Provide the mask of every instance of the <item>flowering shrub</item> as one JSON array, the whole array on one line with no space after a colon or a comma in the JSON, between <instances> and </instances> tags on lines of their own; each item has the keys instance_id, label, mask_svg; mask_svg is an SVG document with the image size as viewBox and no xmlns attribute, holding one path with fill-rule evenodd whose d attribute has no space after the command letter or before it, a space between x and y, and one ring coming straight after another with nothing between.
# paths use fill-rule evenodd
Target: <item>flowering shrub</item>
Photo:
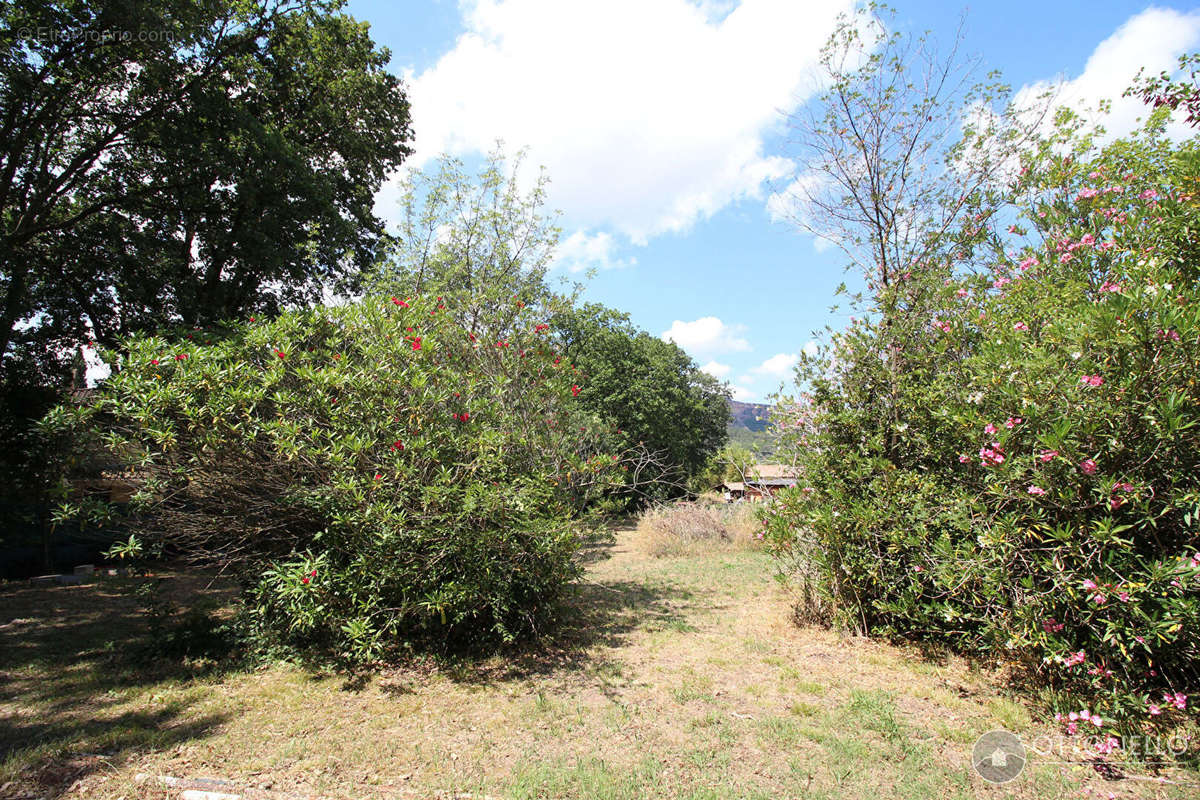
<instances>
[{"instance_id":1,"label":"flowering shrub","mask_svg":"<svg viewBox=\"0 0 1200 800\"><path fill-rule=\"evenodd\" d=\"M829 355L801 366L810 393L784 410L779 426L809 485L787 493L768 515L771 545L787 572L816 571L826 619L870 632L936 640L973 653L1003 654L1058 690L1065 728L1079 730L1080 710L1092 730L1141 730L1184 720L1200 677L1200 373L1200 216L1197 205L1200 150L1196 141L1174 146L1161 135L1161 116L1138 136L1097 149L1063 116L1057 134L1029 153L1006 193L971 198L978 211L950 243L945 257L915 268L913 277L880 297L901 313L877 313L834 337Z\"/></svg>"},{"instance_id":2,"label":"flowering shrub","mask_svg":"<svg viewBox=\"0 0 1200 800\"><path fill-rule=\"evenodd\" d=\"M141 486L126 520L138 539L168 555L233 566L247 585L246 616L253 630L271 643L357 660L377 658L404 643L473 644L511 639L534 630L575 570L579 512L600 488L621 480L619 458L604 451L603 440L611 435L580 415L570 389L582 379L557 363L534 311L521 308L502 342L485 342L452 319L440 297L383 297L233 326L204 345L149 337L132 339L93 403L59 410L45 422L101 444L123 462Z\"/></svg>"}]
</instances>

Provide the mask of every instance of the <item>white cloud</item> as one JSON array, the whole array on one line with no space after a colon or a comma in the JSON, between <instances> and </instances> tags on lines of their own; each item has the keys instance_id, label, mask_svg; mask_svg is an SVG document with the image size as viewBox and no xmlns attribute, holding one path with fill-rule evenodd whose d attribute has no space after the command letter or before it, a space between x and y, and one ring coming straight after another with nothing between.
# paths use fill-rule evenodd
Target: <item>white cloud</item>
<instances>
[{"instance_id":1,"label":"white cloud","mask_svg":"<svg viewBox=\"0 0 1200 800\"><path fill-rule=\"evenodd\" d=\"M753 374L768 376L781 377L789 373L799 360L798 354L780 353L766 360L760 365L752 369Z\"/></svg>"},{"instance_id":2,"label":"white cloud","mask_svg":"<svg viewBox=\"0 0 1200 800\"><path fill-rule=\"evenodd\" d=\"M531 162L545 165L552 180L549 200L573 222L590 229L612 228L638 243L665 231L681 231L742 197L761 197L764 182L788 176L794 168L789 160L763 153L763 136L782 124L781 112L793 110L814 89L810 70L838 15L852 6L850 0L800 3L795 0L743 0L739 3L677 0L479 0L464 4L464 32L434 66L419 74L407 74L416 138L415 166L444 151L459 154L486 153L499 137L511 148L528 147Z\"/></svg>"},{"instance_id":3,"label":"white cloud","mask_svg":"<svg viewBox=\"0 0 1200 800\"><path fill-rule=\"evenodd\" d=\"M1044 91L1055 89L1057 105L1067 105L1083 113L1094 112L1101 100L1111 100L1111 113L1095 120L1105 127L1110 138L1127 134L1135 128L1137 118L1147 116L1151 108L1135 97L1125 98L1121 96L1142 67L1148 76L1176 69L1179 56L1200 47L1200 11L1182 12L1170 9L1152 7L1132 17L1096 47L1079 76L1070 80L1044 81L1022 87L1016 98L1018 105L1029 105ZM1178 123L1172 126L1172 134L1181 137L1189 134L1188 129Z\"/></svg>"},{"instance_id":4,"label":"white cloud","mask_svg":"<svg viewBox=\"0 0 1200 800\"><path fill-rule=\"evenodd\" d=\"M819 343L815 340L809 340L802 348L805 354L811 357L816 355L819 351Z\"/></svg>"},{"instance_id":5,"label":"white cloud","mask_svg":"<svg viewBox=\"0 0 1200 800\"><path fill-rule=\"evenodd\" d=\"M616 242L610 233L604 232L589 234L583 230L577 230L558 245L553 268L562 268L574 273L591 268L604 269L622 268L636 265L637 261L635 257L621 258L615 257Z\"/></svg>"},{"instance_id":6,"label":"white cloud","mask_svg":"<svg viewBox=\"0 0 1200 800\"><path fill-rule=\"evenodd\" d=\"M732 368L730 365L719 363L713 360L700 367L701 371L705 372L717 379L722 380L728 376Z\"/></svg>"},{"instance_id":7,"label":"white cloud","mask_svg":"<svg viewBox=\"0 0 1200 800\"><path fill-rule=\"evenodd\" d=\"M689 322L674 320L670 328L661 334L662 340L673 341L682 348L693 354L710 354L745 351L750 350L750 343L743 337L744 325L727 325L717 317L709 316Z\"/></svg>"},{"instance_id":8,"label":"white cloud","mask_svg":"<svg viewBox=\"0 0 1200 800\"><path fill-rule=\"evenodd\" d=\"M745 387L738 385L731 385L732 398L740 402L756 402L758 397L757 393Z\"/></svg>"}]
</instances>

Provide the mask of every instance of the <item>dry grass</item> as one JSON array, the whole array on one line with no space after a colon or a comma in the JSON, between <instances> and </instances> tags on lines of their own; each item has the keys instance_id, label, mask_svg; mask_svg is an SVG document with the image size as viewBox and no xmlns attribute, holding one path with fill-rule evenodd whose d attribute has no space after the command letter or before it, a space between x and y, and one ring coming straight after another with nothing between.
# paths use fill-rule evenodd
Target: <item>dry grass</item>
<instances>
[{"instance_id":1,"label":"dry grass","mask_svg":"<svg viewBox=\"0 0 1200 800\"><path fill-rule=\"evenodd\" d=\"M695 502L679 502L659 505L644 511L638 518L635 541L642 552L655 558L699 555L713 552L761 549L761 541L757 539L760 527L752 506L745 503L730 504L701 501Z\"/></svg>"},{"instance_id":2,"label":"dry grass","mask_svg":"<svg viewBox=\"0 0 1200 800\"><path fill-rule=\"evenodd\" d=\"M984 784L969 767L969 749L981 732L1006 725L1029 737L1048 732L1003 690L1002 678L951 659L932 663L907 650L794 625L765 553L731 549L667 559L651 559L633 545L639 534L628 529L595 551L563 617L563 627L540 644L481 661L419 662L354 681L281 664L229 674L146 670L121 655L142 633L129 607L105 586L0 589L0 797L180 797L136 782L135 775L211 776L274 793L257 797L366 798L679 798L1039 798L1097 796L1195 798L1196 785L1101 779L1088 765L1032 764L1018 780L999 789ZM1167 778L1194 781L1197 775L1175 772Z\"/></svg>"}]
</instances>

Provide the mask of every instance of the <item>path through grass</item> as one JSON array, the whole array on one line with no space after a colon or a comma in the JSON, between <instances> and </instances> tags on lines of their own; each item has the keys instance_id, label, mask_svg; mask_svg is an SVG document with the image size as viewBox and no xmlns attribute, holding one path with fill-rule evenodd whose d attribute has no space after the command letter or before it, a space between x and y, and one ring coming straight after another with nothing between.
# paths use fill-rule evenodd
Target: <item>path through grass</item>
<instances>
[{"instance_id":1,"label":"path through grass","mask_svg":"<svg viewBox=\"0 0 1200 800\"><path fill-rule=\"evenodd\" d=\"M982 783L968 764L971 745L981 733L1001 726L1028 736L1044 733L989 674L972 671L959 661L931 662L899 648L794 626L765 554L742 551L653 560L630 546L630 531L620 531L615 542L594 551L563 629L539 647L482 662L408 666L355 683L286 666L201 678L133 669L118 654L136 628L126 602L102 586L0 590L0 753L0 796L175 797L133 782L136 773L223 777L260 789L336 798L485 796L515 798L924 798L1109 796L1188 797L1195 788L1137 780L1105 781L1086 765L1032 764L1018 780L999 789Z\"/></svg>"}]
</instances>

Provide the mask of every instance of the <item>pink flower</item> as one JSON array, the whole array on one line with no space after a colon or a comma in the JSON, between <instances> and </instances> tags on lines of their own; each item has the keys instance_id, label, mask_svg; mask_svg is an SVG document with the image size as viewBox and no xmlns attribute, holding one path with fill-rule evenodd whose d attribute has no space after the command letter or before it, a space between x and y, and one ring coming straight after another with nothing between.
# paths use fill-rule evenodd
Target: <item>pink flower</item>
<instances>
[{"instance_id":1,"label":"pink flower","mask_svg":"<svg viewBox=\"0 0 1200 800\"><path fill-rule=\"evenodd\" d=\"M1088 591L1092 591L1098 588L1098 586L1095 582L1090 579L1085 579L1082 584L1083 588Z\"/></svg>"},{"instance_id":2,"label":"pink flower","mask_svg":"<svg viewBox=\"0 0 1200 800\"><path fill-rule=\"evenodd\" d=\"M1080 239L1079 244L1081 246L1092 246L1095 242L1095 238L1091 233L1087 233Z\"/></svg>"},{"instance_id":3,"label":"pink flower","mask_svg":"<svg viewBox=\"0 0 1200 800\"><path fill-rule=\"evenodd\" d=\"M959 288L956 292L957 297L961 298L965 298L969 293L967 289L963 288Z\"/></svg>"},{"instance_id":4,"label":"pink flower","mask_svg":"<svg viewBox=\"0 0 1200 800\"><path fill-rule=\"evenodd\" d=\"M1086 652L1082 650L1076 653L1070 654L1064 661L1064 666L1071 667L1084 663L1086 660Z\"/></svg>"},{"instance_id":5,"label":"pink flower","mask_svg":"<svg viewBox=\"0 0 1200 800\"><path fill-rule=\"evenodd\" d=\"M1099 387L1104 383L1104 379L1100 375L1097 374L1093 375L1082 375L1080 380L1081 384L1093 387Z\"/></svg>"},{"instance_id":6,"label":"pink flower","mask_svg":"<svg viewBox=\"0 0 1200 800\"><path fill-rule=\"evenodd\" d=\"M1025 332L1029 331L1029 326L1024 322L1018 322L1013 325L1013 329L1016 331Z\"/></svg>"},{"instance_id":7,"label":"pink flower","mask_svg":"<svg viewBox=\"0 0 1200 800\"><path fill-rule=\"evenodd\" d=\"M1117 283L1106 280L1099 288L1100 293L1121 293L1121 286Z\"/></svg>"},{"instance_id":8,"label":"pink flower","mask_svg":"<svg viewBox=\"0 0 1200 800\"><path fill-rule=\"evenodd\" d=\"M1096 462L1091 459L1082 460L1079 465L1081 471L1088 475L1095 475L1098 469Z\"/></svg>"},{"instance_id":9,"label":"pink flower","mask_svg":"<svg viewBox=\"0 0 1200 800\"><path fill-rule=\"evenodd\" d=\"M1139 195L1140 199L1147 200L1156 200L1159 196L1156 190L1152 189L1148 189Z\"/></svg>"},{"instance_id":10,"label":"pink flower","mask_svg":"<svg viewBox=\"0 0 1200 800\"><path fill-rule=\"evenodd\" d=\"M1185 710L1187 705L1187 696L1180 693L1175 693L1171 699L1171 701L1177 710Z\"/></svg>"},{"instance_id":11,"label":"pink flower","mask_svg":"<svg viewBox=\"0 0 1200 800\"><path fill-rule=\"evenodd\" d=\"M1078 193L1076 198L1077 200L1084 199L1090 199L1096 197L1100 192L1096 189L1088 187L1082 190Z\"/></svg>"},{"instance_id":12,"label":"pink flower","mask_svg":"<svg viewBox=\"0 0 1200 800\"><path fill-rule=\"evenodd\" d=\"M1119 509L1125 502L1125 498L1115 496L1110 499L1110 509L1115 510Z\"/></svg>"},{"instance_id":13,"label":"pink flower","mask_svg":"<svg viewBox=\"0 0 1200 800\"><path fill-rule=\"evenodd\" d=\"M1043 463L1047 463L1059 455L1058 450L1044 450L1039 455L1039 460Z\"/></svg>"},{"instance_id":14,"label":"pink flower","mask_svg":"<svg viewBox=\"0 0 1200 800\"><path fill-rule=\"evenodd\" d=\"M998 466L1005 462L1005 456L1003 450L998 443L994 442L992 448L984 447L978 452L982 463L986 466Z\"/></svg>"},{"instance_id":15,"label":"pink flower","mask_svg":"<svg viewBox=\"0 0 1200 800\"><path fill-rule=\"evenodd\" d=\"M1036 496L1042 496L1046 494L1046 490L1042 488L1035 485L1030 485L1027 489L1028 494Z\"/></svg>"},{"instance_id":16,"label":"pink flower","mask_svg":"<svg viewBox=\"0 0 1200 800\"><path fill-rule=\"evenodd\" d=\"M1057 622L1055 618L1049 618L1042 622L1043 630L1049 633L1054 633L1062 631L1065 624Z\"/></svg>"},{"instance_id":17,"label":"pink flower","mask_svg":"<svg viewBox=\"0 0 1200 800\"><path fill-rule=\"evenodd\" d=\"M1149 715L1156 716L1161 715L1162 711L1161 707L1155 704L1149 704L1148 711Z\"/></svg>"},{"instance_id":18,"label":"pink flower","mask_svg":"<svg viewBox=\"0 0 1200 800\"><path fill-rule=\"evenodd\" d=\"M1017 425L1021 424L1023 421L1023 419L1018 417L1009 417L1005 423L1005 427L1009 429L1013 429Z\"/></svg>"},{"instance_id":19,"label":"pink flower","mask_svg":"<svg viewBox=\"0 0 1200 800\"><path fill-rule=\"evenodd\" d=\"M1038 265L1038 260L1035 256L1030 256L1018 263L1018 268L1023 271L1027 270L1032 267Z\"/></svg>"},{"instance_id":20,"label":"pink flower","mask_svg":"<svg viewBox=\"0 0 1200 800\"><path fill-rule=\"evenodd\" d=\"M1067 724L1066 728L1068 735L1073 735L1077 734L1078 726L1077 722L1071 721Z\"/></svg>"},{"instance_id":21,"label":"pink flower","mask_svg":"<svg viewBox=\"0 0 1200 800\"><path fill-rule=\"evenodd\" d=\"M993 281L992 286L997 289L1003 289L1004 287L1012 282L1009 278L1002 276Z\"/></svg>"},{"instance_id":22,"label":"pink flower","mask_svg":"<svg viewBox=\"0 0 1200 800\"><path fill-rule=\"evenodd\" d=\"M998 428L992 423L988 423L984 428L984 432L988 434L993 434L997 433Z\"/></svg>"},{"instance_id":23,"label":"pink flower","mask_svg":"<svg viewBox=\"0 0 1200 800\"><path fill-rule=\"evenodd\" d=\"M960 463L967 463L971 460L969 456L965 454L960 454L959 459L958 459Z\"/></svg>"}]
</instances>

